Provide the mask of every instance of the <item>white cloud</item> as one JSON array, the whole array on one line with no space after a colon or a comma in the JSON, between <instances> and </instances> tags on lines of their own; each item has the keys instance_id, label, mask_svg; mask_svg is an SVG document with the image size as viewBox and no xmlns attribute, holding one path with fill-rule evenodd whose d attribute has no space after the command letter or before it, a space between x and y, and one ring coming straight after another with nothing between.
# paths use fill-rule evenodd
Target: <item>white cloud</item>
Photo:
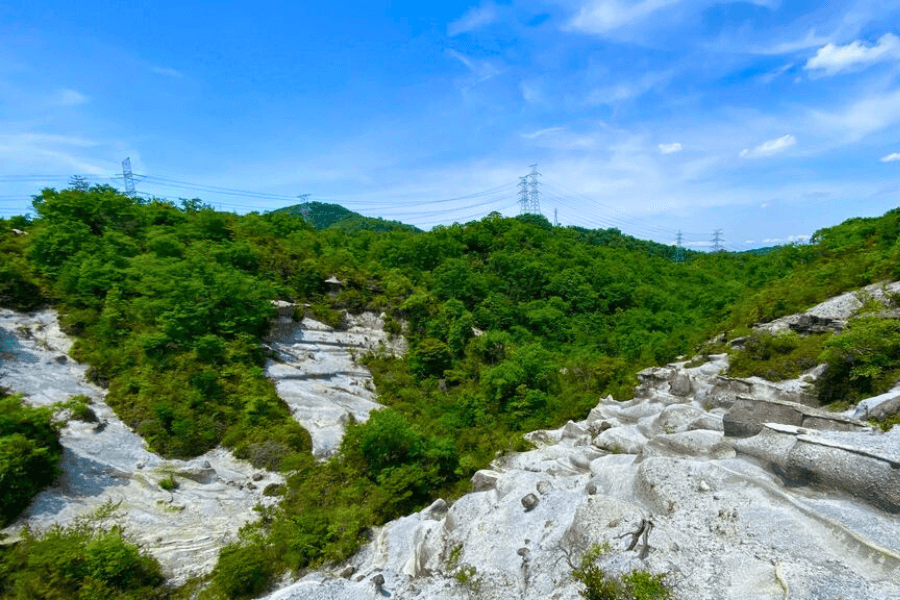
<instances>
[{"instance_id":1,"label":"white cloud","mask_svg":"<svg viewBox=\"0 0 900 600\"><path fill-rule=\"evenodd\" d=\"M665 155L674 153L681 152L683 148L681 144L677 142L673 143L667 144L659 144L658 147L660 153Z\"/></svg>"},{"instance_id":2,"label":"white cloud","mask_svg":"<svg viewBox=\"0 0 900 600\"><path fill-rule=\"evenodd\" d=\"M808 60L804 68L813 71L823 71L827 75L834 75L841 72L861 69L876 63L893 60L900 60L900 38L888 32L880 38L876 44L869 46L860 41L854 41L844 46L840 46L830 43L820 48L815 55Z\"/></svg>"},{"instance_id":3,"label":"white cloud","mask_svg":"<svg viewBox=\"0 0 900 600\"><path fill-rule=\"evenodd\" d=\"M630 2L619 0L593 0L582 6L577 15L572 18L568 24L568 28L595 34L604 34L627 24L644 19L653 13L666 7L680 3L683 0L641 0L637 2Z\"/></svg>"},{"instance_id":4,"label":"white cloud","mask_svg":"<svg viewBox=\"0 0 900 600\"><path fill-rule=\"evenodd\" d=\"M756 54L771 55L791 54L803 50L819 46L828 43L828 37L816 35L815 29L810 29L802 39L794 39L760 47L749 48L749 51Z\"/></svg>"},{"instance_id":5,"label":"white cloud","mask_svg":"<svg viewBox=\"0 0 900 600\"><path fill-rule=\"evenodd\" d=\"M767 141L752 149L745 149L740 152L740 157L750 158L771 156L785 151L796 144L797 140L793 135L788 134L779 138Z\"/></svg>"},{"instance_id":6,"label":"white cloud","mask_svg":"<svg viewBox=\"0 0 900 600\"><path fill-rule=\"evenodd\" d=\"M87 97L75 90L69 89L64 89L55 94L52 100L52 104L59 106L73 106L82 104L88 101Z\"/></svg>"},{"instance_id":7,"label":"white cloud","mask_svg":"<svg viewBox=\"0 0 900 600\"><path fill-rule=\"evenodd\" d=\"M887 155L881 158L880 161L885 163L890 162L900 161L900 153L895 152Z\"/></svg>"},{"instance_id":8,"label":"white cloud","mask_svg":"<svg viewBox=\"0 0 900 600\"><path fill-rule=\"evenodd\" d=\"M476 76L479 82L487 80L499 74L499 70L487 61L476 61L452 49L447 49L446 53L460 61L464 65Z\"/></svg>"},{"instance_id":9,"label":"white cloud","mask_svg":"<svg viewBox=\"0 0 900 600\"><path fill-rule=\"evenodd\" d=\"M522 137L528 139L533 139L547 134L556 132L564 130L566 128L561 126L547 128L528 133L523 133L519 135Z\"/></svg>"},{"instance_id":10,"label":"white cloud","mask_svg":"<svg viewBox=\"0 0 900 600\"><path fill-rule=\"evenodd\" d=\"M813 121L812 125L819 132L831 130L844 137L843 143L851 143L859 140L872 133L897 125L900 121L900 89L885 93L874 93L856 100L841 112L833 113L812 111Z\"/></svg>"},{"instance_id":11,"label":"white cloud","mask_svg":"<svg viewBox=\"0 0 900 600\"><path fill-rule=\"evenodd\" d=\"M184 73L175 69L166 67L153 66L150 67L150 71L157 74L173 78L181 79L185 77Z\"/></svg>"},{"instance_id":12,"label":"white cloud","mask_svg":"<svg viewBox=\"0 0 900 600\"><path fill-rule=\"evenodd\" d=\"M468 10L459 18L449 23L447 27L447 32L448 36L453 37L488 25L496 21L498 17L498 12L495 6L490 2L479 7L475 7Z\"/></svg>"},{"instance_id":13,"label":"white cloud","mask_svg":"<svg viewBox=\"0 0 900 600\"><path fill-rule=\"evenodd\" d=\"M777 78L783 75L787 72L794 67L794 63L789 63L774 70L759 76L759 80L765 84L769 84Z\"/></svg>"}]
</instances>

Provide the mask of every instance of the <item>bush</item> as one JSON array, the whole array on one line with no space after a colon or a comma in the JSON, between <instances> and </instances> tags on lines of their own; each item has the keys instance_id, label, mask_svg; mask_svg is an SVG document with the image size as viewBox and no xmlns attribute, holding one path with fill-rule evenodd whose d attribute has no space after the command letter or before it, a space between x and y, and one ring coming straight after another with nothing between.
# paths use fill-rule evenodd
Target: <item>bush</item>
<instances>
[{"instance_id":1,"label":"bush","mask_svg":"<svg viewBox=\"0 0 900 600\"><path fill-rule=\"evenodd\" d=\"M43 599L50 600L92 600L102 598L106 600L160 600L169 597L158 563L152 558L141 552L137 546L125 540L120 529L93 532L83 525L77 525L69 529L55 528L38 537L25 529L22 540L0 553L0 599L21 600Z\"/></svg>"},{"instance_id":2,"label":"bush","mask_svg":"<svg viewBox=\"0 0 900 600\"><path fill-rule=\"evenodd\" d=\"M272 561L268 560L261 548L256 545L236 543L225 547L221 550L218 563L213 574L213 584L230 598L248 598L257 596L264 592L267 584L273 574L271 570Z\"/></svg>"},{"instance_id":3,"label":"bush","mask_svg":"<svg viewBox=\"0 0 900 600\"><path fill-rule=\"evenodd\" d=\"M819 358L824 344L831 334L812 335L804 337L792 332L776 335L766 332L754 332L747 340L743 349L733 354L730 362L729 375L735 377L759 376L772 381L779 381L795 378L820 363Z\"/></svg>"},{"instance_id":4,"label":"bush","mask_svg":"<svg viewBox=\"0 0 900 600\"><path fill-rule=\"evenodd\" d=\"M596 560L608 550L609 546L595 546L581 557L581 562L578 568L572 570L572 576L583 584L586 588L579 591L580 595L588 600L668 600L671 596L671 591L665 583L665 575L660 574L654 575L644 570L636 570L617 578L606 574L602 568L596 564Z\"/></svg>"},{"instance_id":5,"label":"bush","mask_svg":"<svg viewBox=\"0 0 900 600\"><path fill-rule=\"evenodd\" d=\"M0 521L5 526L18 516L38 492L53 481L59 472L57 467L63 451L58 440L59 423L54 423L50 409L31 408L22 404L20 395L0 397Z\"/></svg>"},{"instance_id":6,"label":"bush","mask_svg":"<svg viewBox=\"0 0 900 600\"><path fill-rule=\"evenodd\" d=\"M888 391L900 374L900 320L874 317L864 317L850 321L847 329L827 342L820 358L828 365L828 369L818 383L818 396L821 403L843 402L847 403Z\"/></svg>"}]
</instances>

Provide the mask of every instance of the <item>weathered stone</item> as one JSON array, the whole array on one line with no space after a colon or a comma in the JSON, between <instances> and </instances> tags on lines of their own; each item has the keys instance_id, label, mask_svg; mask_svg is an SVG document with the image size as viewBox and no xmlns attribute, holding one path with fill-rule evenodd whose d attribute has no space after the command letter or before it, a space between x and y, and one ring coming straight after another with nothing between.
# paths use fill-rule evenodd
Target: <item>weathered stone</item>
<instances>
[{"instance_id":1,"label":"weathered stone","mask_svg":"<svg viewBox=\"0 0 900 600\"><path fill-rule=\"evenodd\" d=\"M798 426L802 425L803 415L796 407L773 402L760 401L749 398L738 398L723 417L724 434L735 437L747 437L755 435L761 431L765 423L778 423Z\"/></svg>"},{"instance_id":2,"label":"weathered stone","mask_svg":"<svg viewBox=\"0 0 900 600\"><path fill-rule=\"evenodd\" d=\"M422 518L430 520L438 521L444 517L448 511L449 507L444 499L439 498L421 512Z\"/></svg>"},{"instance_id":3,"label":"weathered stone","mask_svg":"<svg viewBox=\"0 0 900 600\"><path fill-rule=\"evenodd\" d=\"M597 436L593 439L592 444L598 448L614 453L638 454L648 439L635 428L636 427L618 427L607 430Z\"/></svg>"},{"instance_id":4,"label":"weathered stone","mask_svg":"<svg viewBox=\"0 0 900 600\"><path fill-rule=\"evenodd\" d=\"M676 396L683 397L689 396L693 392L693 387L691 379L686 373L680 372L675 375L670 384L670 393Z\"/></svg>"},{"instance_id":5,"label":"weathered stone","mask_svg":"<svg viewBox=\"0 0 900 600\"><path fill-rule=\"evenodd\" d=\"M596 421L589 424L588 429L589 432L592 437L597 435L608 429L612 428L614 426L608 421Z\"/></svg>"},{"instance_id":6,"label":"weathered stone","mask_svg":"<svg viewBox=\"0 0 900 600\"><path fill-rule=\"evenodd\" d=\"M900 456L886 456L866 449L843 445L807 435L799 435L786 459L786 474L795 482L825 489L834 489L846 492L886 511L900 514Z\"/></svg>"},{"instance_id":7,"label":"weathered stone","mask_svg":"<svg viewBox=\"0 0 900 600\"><path fill-rule=\"evenodd\" d=\"M521 498L521 503L524 508L526 512L533 510L537 506L539 502L539 498L534 493L530 493Z\"/></svg>"},{"instance_id":8,"label":"weathered stone","mask_svg":"<svg viewBox=\"0 0 900 600\"><path fill-rule=\"evenodd\" d=\"M772 400L763 400L745 397L739 397L723 418L725 434L734 437L747 437L759 433L765 423L777 423L796 426L841 431L851 431L866 427L866 424L841 415L827 412L796 403Z\"/></svg>"},{"instance_id":9,"label":"weathered stone","mask_svg":"<svg viewBox=\"0 0 900 600\"><path fill-rule=\"evenodd\" d=\"M656 420L656 425L663 431L667 433L675 433L687 430L692 422L704 415L703 410L690 405L675 404L667 406L660 413Z\"/></svg>"},{"instance_id":10,"label":"weathered stone","mask_svg":"<svg viewBox=\"0 0 900 600\"><path fill-rule=\"evenodd\" d=\"M500 475L498 472L490 470L479 470L471 478L473 492L481 492L490 490L495 488Z\"/></svg>"},{"instance_id":11,"label":"weathered stone","mask_svg":"<svg viewBox=\"0 0 900 600\"><path fill-rule=\"evenodd\" d=\"M356 572L356 568L352 565L346 565L339 573L339 577L346 579L349 579Z\"/></svg>"},{"instance_id":12,"label":"weathered stone","mask_svg":"<svg viewBox=\"0 0 900 600\"><path fill-rule=\"evenodd\" d=\"M689 423L688 428L690 430L701 430L724 431L723 416L711 413L704 413L700 416Z\"/></svg>"},{"instance_id":13,"label":"weathered stone","mask_svg":"<svg viewBox=\"0 0 900 600\"><path fill-rule=\"evenodd\" d=\"M734 402L739 395L747 395L751 393L753 385L748 382L723 376L718 376L714 378L712 387L700 398L698 396L697 400L702 401L705 409L718 408L729 408Z\"/></svg>"},{"instance_id":14,"label":"weathered stone","mask_svg":"<svg viewBox=\"0 0 900 600\"><path fill-rule=\"evenodd\" d=\"M735 456L735 450L723 441L723 434L719 432L706 430L696 430L656 436L647 443L642 450L643 456L686 456L699 458L703 457L721 459L731 458Z\"/></svg>"},{"instance_id":15,"label":"weathered stone","mask_svg":"<svg viewBox=\"0 0 900 600\"><path fill-rule=\"evenodd\" d=\"M588 435L588 430L573 422L570 421L564 426L561 438L564 439L573 439Z\"/></svg>"}]
</instances>

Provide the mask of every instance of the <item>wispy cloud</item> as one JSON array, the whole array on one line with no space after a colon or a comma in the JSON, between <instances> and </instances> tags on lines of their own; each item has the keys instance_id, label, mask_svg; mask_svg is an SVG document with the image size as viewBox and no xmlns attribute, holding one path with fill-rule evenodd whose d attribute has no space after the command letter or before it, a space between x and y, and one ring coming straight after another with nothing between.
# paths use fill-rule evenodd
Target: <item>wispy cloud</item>
<instances>
[{"instance_id":1,"label":"wispy cloud","mask_svg":"<svg viewBox=\"0 0 900 600\"><path fill-rule=\"evenodd\" d=\"M680 3L683 0L641 0L637 2L630 2L618 0L593 0L583 5L578 12L567 24L567 28L594 34L603 34L614 30L624 25L639 21L664 8Z\"/></svg>"},{"instance_id":2,"label":"wispy cloud","mask_svg":"<svg viewBox=\"0 0 900 600\"><path fill-rule=\"evenodd\" d=\"M97 157L110 152L107 144L74 136L34 133L0 134L0 162L8 167L11 173L17 171L26 172L38 168L45 172L49 171L66 172L93 175L108 173L116 163Z\"/></svg>"},{"instance_id":3,"label":"wispy cloud","mask_svg":"<svg viewBox=\"0 0 900 600\"><path fill-rule=\"evenodd\" d=\"M665 155L670 154L681 152L683 149L681 143L675 142L676 143L663 144L659 144L658 147L660 153Z\"/></svg>"},{"instance_id":4,"label":"wispy cloud","mask_svg":"<svg viewBox=\"0 0 900 600\"><path fill-rule=\"evenodd\" d=\"M809 29L804 37L779 41L763 46L750 49L749 51L755 54L770 55L777 55L790 54L816 47L829 43L829 37L817 34L815 29Z\"/></svg>"},{"instance_id":5,"label":"wispy cloud","mask_svg":"<svg viewBox=\"0 0 900 600\"><path fill-rule=\"evenodd\" d=\"M173 68L156 66L151 66L150 71L156 74L168 77L179 79L185 78L185 74Z\"/></svg>"},{"instance_id":6,"label":"wispy cloud","mask_svg":"<svg viewBox=\"0 0 900 600\"><path fill-rule=\"evenodd\" d=\"M746 158L766 157L781 153L796 145L797 141L793 135L788 134L779 138L767 141L759 145L752 149L745 149L740 152L740 156Z\"/></svg>"},{"instance_id":7,"label":"wispy cloud","mask_svg":"<svg viewBox=\"0 0 900 600\"><path fill-rule=\"evenodd\" d=\"M555 127L547 128L528 133L523 133L519 135L522 137L528 139L532 139L552 133L562 131L567 128L560 126Z\"/></svg>"},{"instance_id":8,"label":"wispy cloud","mask_svg":"<svg viewBox=\"0 0 900 600\"><path fill-rule=\"evenodd\" d=\"M887 155L881 158L880 161L885 163L892 162L900 161L900 153L895 152Z\"/></svg>"},{"instance_id":9,"label":"wispy cloud","mask_svg":"<svg viewBox=\"0 0 900 600\"><path fill-rule=\"evenodd\" d=\"M825 131L836 128L839 135L843 136L843 143L855 142L870 134L877 132L900 123L900 89L885 93L872 93L856 100L848 105L842 112L813 112L814 119L813 124L818 130Z\"/></svg>"},{"instance_id":10,"label":"wispy cloud","mask_svg":"<svg viewBox=\"0 0 900 600\"><path fill-rule=\"evenodd\" d=\"M477 78L479 82L485 81L497 75L500 71L488 61L476 60L470 58L452 49L447 49L446 53L459 61L471 71Z\"/></svg>"},{"instance_id":11,"label":"wispy cloud","mask_svg":"<svg viewBox=\"0 0 900 600\"><path fill-rule=\"evenodd\" d=\"M56 106L62 106L66 107L70 106L74 106L86 103L88 99L86 96L75 90L71 89L63 89L52 96L50 103Z\"/></svg>"},{"instance_id":12,"label":"wispy cloud","mask_svg":"<svg viewBox=\"0 0 900 600\"><path fill-rule=\"evenodd\" d=\"M498 19L498 11L495 5L491 3L487 3L479 7L474 7L465 12L461 17L449 23L447 27L447 32L448 36L452 37L475 30L493 23Z\"/></svg>"},{"instance_id":13,"label":"wispy cloud","mask_svg":"<svg viewBox=\"0 0 900 600\"><path fill-rule=\"evenodd\" d=\"M891 33L886 33L873 45L867 45L863 42L858 40L842 46L829 43L819 49L816 54L808 60L804 68L811 71L822 72L826 75L834 75L842 72L857 70L885 61L900 60L900 38Z\"/></svg>"}]
</instances>

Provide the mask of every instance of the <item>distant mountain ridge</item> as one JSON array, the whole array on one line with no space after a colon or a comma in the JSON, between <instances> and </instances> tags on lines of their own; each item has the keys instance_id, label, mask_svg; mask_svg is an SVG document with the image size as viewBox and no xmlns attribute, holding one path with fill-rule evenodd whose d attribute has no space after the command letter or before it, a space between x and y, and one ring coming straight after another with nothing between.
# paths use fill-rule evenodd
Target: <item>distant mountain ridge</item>
<instances>
[{"instance_id":1,"label":"distant mountain ridge","mask_svg":"<svg viewBox=\"0 0 900 600\"><path fill-rule=\"evenodd\" d=\"M382 231L398 230L421 231L417 228L401 222L374 217L368 217L355 212L337 204L312 201L277 209L270 212L285 213L301 216L318 230L334 227L349 231L365 230Z\"/></svg>"}]
</instances>

